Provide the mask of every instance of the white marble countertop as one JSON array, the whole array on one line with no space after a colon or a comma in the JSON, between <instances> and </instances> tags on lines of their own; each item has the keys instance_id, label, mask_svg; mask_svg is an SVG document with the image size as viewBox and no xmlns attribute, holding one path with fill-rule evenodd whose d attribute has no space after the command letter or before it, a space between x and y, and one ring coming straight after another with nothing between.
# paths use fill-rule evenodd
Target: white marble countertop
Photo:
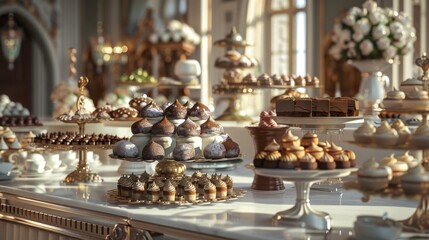
<instances>
[{"instance_id":1,"label":"white marble countertop","mask_svg":"<svg viewBox=\"0 0 429 240\"><path fill-rule=\"evenodd\" d=\"M10 181L0 181L0 192L12 193L21 196L68 206L109 213L140 221L149 222L180 229L208 234L226 238L243 239L265 239L268 235L270 239L325 239L323 234L316 234L310 230L283 226L274 226L271 218L276 212L287 209L293 206L296 197L295 190L292 184L286 182L286 190L278 192L255 191L250 188L253 178L253 172L242 165L233 171L221 172L233 176L235 187L247 189L246 195L230 202L179 207L157 206L147 207L143 206L138 207L119 206L107 203L106 192L111 189L115 189L119 175L116 171L118 166L110 165L105 165L96 170L104 179L104 183L76 186L64 185L60 183L67 173L53 174L39 178L16 178ZM390 199L374 197L368 203L364 203L360 200L362 195L356 191L343 189L338 192L326 192L314 190L310 191L311 204L314 209L329 213L332 217L332 230L327 239L349 239L349 235L352 234L353 223L358 215L375 215L380 216L386 211L391 219L402 220L412 215L418 202L405 199Z\"/></svg>"},{"instance_id":2,"label":"white marble countertop","mask_svg":"<svg viewBox=\"0 0 429 240\"><path fill-rule=\"evenodd\" d=\"M353 223L358 215L374 215L381 216L386 211L390 218L397 220L405 219L412 215L416 208L418 201L403 198L393 199L375 197L366 203L361 201L362 194L353 190L343 190L336 192L328 192L312 190L310 194L311 204L314 209L329 213L332 217L332 230L327 237L323 234L316 234L309 230L283 226L274 226L271 217L277 212L291 208L295 202L296 196L293 184L286 183L286 191L276 192L255 191L251 189L254 173L243 166L253 160L254 150L252 139L246 129L242 127L225 127L225 131L236 141L240 144L245 161L236 169L220 173L232 175L235 187L247 190L245 196L233 201L200 206L168 207L169 206L137 207L118 206L107 203L106 192L116 188L116 183L119 177L117 171L119 162L108 158L108 150L104 155L100 154L103 165L94 170L104 178L104 183L75 186L64 185L60 183L68 173L58 173L38 178L18 178L8 181L0 181L0 192L12 193L25 197L61 204L68 206L109 213L141 221L154 223L174 228L214 235L225 238L246 239L351 239ZM355 126L348 126L341 135L332 135L333 140L341 143L342 148L354 150L358 157L357 161L358 165L372 156L380 158L388 155L392 150L364 149L346 142L353 139L352 134ZM130 127L92 125L88 132L100 132L116 134L123 136L131 136ZM56 131L64 125L47 125L50 131ZM306 132L299 129L293 129L294 133L300 136ZM395 151L399 154L404 151ZM409 233L402 236L410 236Z\"/></svg>"}]
</instances>

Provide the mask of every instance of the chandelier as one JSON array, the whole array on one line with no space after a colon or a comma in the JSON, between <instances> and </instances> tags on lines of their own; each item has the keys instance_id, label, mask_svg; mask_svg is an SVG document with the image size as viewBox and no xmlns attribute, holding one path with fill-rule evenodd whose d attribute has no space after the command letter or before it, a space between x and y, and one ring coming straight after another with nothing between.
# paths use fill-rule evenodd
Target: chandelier
<instances>
[{"instance_id":1,"label":"chandelier","mask_svg":"<svg viewBox=\"0 0 429 240\"><path fill-rule=\"evenodd\" d=\"M7 26L2 30L1 35L1 45L3 53L7 60L9 64L8 65L9 70L13 70L14 66L14 62L18 56L20 52L21 45L23 36L23 32L16 24L14 20L14 14L9 12Z\"/></svg>"}]
</instances>

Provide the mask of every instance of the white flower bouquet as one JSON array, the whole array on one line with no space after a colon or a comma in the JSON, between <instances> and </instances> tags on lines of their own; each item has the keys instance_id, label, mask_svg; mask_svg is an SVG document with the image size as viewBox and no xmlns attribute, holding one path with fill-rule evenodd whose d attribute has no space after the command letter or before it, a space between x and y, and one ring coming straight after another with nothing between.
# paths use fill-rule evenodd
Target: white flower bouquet
<instances>
[{"instance_id":1,"label":"white flower bouquet","mask_svg":"<svg viewBox=\"0 0 429 240\"><path fill-rule=\"evenodd\" d=\"M357 60L380 59L394 59L395 57L404 55L413 49L413 44L416 39L415 30L408 16L401 12L399 13L388 8L382 8L378 6L376 2L369 0L363 3L362 8L354 7L350 9L345 17L339 22L334 25L332 40L332 46L329 50L329 54L337 60Z\"/></svg>"}]
</instances>

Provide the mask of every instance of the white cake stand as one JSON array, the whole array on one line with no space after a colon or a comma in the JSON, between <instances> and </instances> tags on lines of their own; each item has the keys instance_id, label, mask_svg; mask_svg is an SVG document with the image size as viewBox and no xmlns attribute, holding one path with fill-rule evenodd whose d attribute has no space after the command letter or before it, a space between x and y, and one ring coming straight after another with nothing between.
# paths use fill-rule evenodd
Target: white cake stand
<instances>
[{"instance_id":1,"label":"white cake stand","mask_svg":"<svg viewBox=\"0 0 429 240\"><path fill-rule=\"evenodd\" d=\"M295 204L292 208L276 213L273 217L274 223L278 225L291 225L314 229L327 231L331 229L331 216L327 213L315 210L311 208L309 194L311 185L317 182L323 181L329 178L338 178L348 176L352 172L357 170L357 168L340 169L330 170L290 170L278 169L256 168L254 170L256 174L268 177L276 177L284 179L284 180L294 182L297 196Z\"/></svg>"}]
</instances>

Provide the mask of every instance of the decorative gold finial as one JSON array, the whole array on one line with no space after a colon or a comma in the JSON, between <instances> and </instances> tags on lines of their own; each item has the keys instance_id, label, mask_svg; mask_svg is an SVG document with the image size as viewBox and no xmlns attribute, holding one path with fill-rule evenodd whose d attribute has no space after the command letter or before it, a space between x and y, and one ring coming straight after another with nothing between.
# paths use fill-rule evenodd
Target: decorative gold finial
<instances>
[{"instance_id":1,"label":"decorative gold finial","mask_svg":"<svg viewBox=\"0 0 429 240\"><path fill-rule=\"evenodd\" d=\"M69 48L69 57L70 63L69 67L70 79L74 79L76 75L77 72L76 67L77 58L76 57L76 49L74 48Z\"/></svg>"},{"instance_id":2,"label":"decorative gold finial","mask_svg":"<svg viewBox=\"0 0 429 240\"><path fill-rule=\"evenodd\" d=\"M77 110L83 109L84 103L85 95L84 97L85 91L85 87L88 83L89 81L87 77L81 76L78 81L78 86L80 93L77 100L76 105Z\"/></svg>"},{"instance_id":3,"label":"decorative gold finial","mask_svg":"<svg viewBox=\"0 0 429 240\"><path fill-rule=\"evenodd\" d=\"M426 76L426 74L429 69L429 59L427 57L425 52L424 52L421 57L416 59L415 64L420 67L421 67L424 73L423 75Z\"/></svg>"}]
</instances>

